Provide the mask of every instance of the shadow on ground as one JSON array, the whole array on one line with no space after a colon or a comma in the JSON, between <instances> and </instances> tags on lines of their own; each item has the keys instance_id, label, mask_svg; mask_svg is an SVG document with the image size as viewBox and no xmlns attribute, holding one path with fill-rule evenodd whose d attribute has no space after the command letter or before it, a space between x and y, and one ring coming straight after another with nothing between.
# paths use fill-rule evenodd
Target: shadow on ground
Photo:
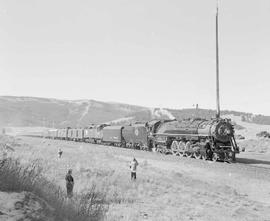
<instances>
[{"instance_id":1,"label":"shadow on ground","mask_svg":"<svg viewBox=\"0 0 270 221\"><path fill-rule=\"evenodd\" d=\"M259 164L266 165L270 165L270 159L269 161L261 160L246 158L238 158L237 161L237 163L248 164Z\"/></svg>"}]
</instances>

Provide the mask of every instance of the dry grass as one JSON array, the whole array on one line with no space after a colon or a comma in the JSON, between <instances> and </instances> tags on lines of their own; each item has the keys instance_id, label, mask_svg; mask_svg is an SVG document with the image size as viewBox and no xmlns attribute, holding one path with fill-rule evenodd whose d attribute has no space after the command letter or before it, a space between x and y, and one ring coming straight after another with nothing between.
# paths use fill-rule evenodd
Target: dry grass
<instances>
[{"instance_id":1,"label":"dry grass","mask_svg":"<svg viewBox=\"0 0 270 221\"><path fill-rule=\"evenodd\" d=\"M239 146L241 150L245 150L247 152L265 153L270 153L270 139L266 138L261 138L263 139L254 139L244 140L241 142L239 142Z\"/></svg>"},{"instance_id":2,"label":"dry grass","mask_svg":"<svg viewBox=\"0 0 270 221\"><path fill-rule=\"evenodd\" d=\"M76 198L76 202L83 204L79 213L83 214L95 207L95 202L100 203L100 199L104 200L104 205L108 205L108 210L105 215L105 219L111 221L153 220L157 221L174 220L196 220L200 221L229 220L261 220L260 214L266 214L267 208L255 202L250 202L250 206L244 206L249 200L245 197L241 195L233 188L229 185L234 174L228 180L223 174L217 173L212 174L209 170L204 174L204 169L199 169L191 165L198 165L214 167L206 162L194 161L187 159L183 159L140 151L81 143L41 139L27 137L20 140L21 146L17 146L14 153L12 155L21 157L21 162L26 165L30 161L37 159L39 164L44 168L43 173L48 180L58 186L65 188L64 178L68 168L72 168L75 181L74 191L80 196L85 197ZM134 155L139 162L137 179L134 183L130 179L129 162ZM63 150L63 155L60 160L57 156L58 147ZM251 210L253 206L259 208L259 212ZM232 211L239 205L239 211ZM221 165L221 167L230 167L231 165ZM95 195L87 194L95 191ZM233 215L236 219L230 219ZM245 219L248 217L252 217L252 219ZM28 145L23 145L25 141ZM210 181L215 178L215 182Z\"/></svg>"},{"instance_id":3,"label":"dry grass","mask_svg":"<svg viewBox=\"0 0 270 221\"><path fill-rule=\"evenodd\" d=\"M30 164L23 167L18 159L6 158L0 161L0 191L13 192L20 192L24 191L31 192L43 199L55 210L54 214L55 220L76 220L80 221L93 220L102 220L106 211L107 205L105 201L105 195L97 191L96 190L95 186L81 194L74 195L74 199L70 200L66 200L66 195L60 187L45 179L42 175L42 169L38 160L34 161Z\"/></svg>"}]
</instances>

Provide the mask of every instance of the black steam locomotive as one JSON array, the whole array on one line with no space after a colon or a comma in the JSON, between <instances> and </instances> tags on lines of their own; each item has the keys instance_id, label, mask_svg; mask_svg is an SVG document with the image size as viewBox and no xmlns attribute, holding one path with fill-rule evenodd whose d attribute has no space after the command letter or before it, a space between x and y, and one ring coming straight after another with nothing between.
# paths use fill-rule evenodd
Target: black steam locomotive
<instances>
[{"instance_id":1,"label":"black steam locomotive","mask_svg":"<svg viewBox=\"0 0 270 221\"><path fill-rule=\"evenodd\" d=\"M211 120L199 119L191 119L179 121L174 120L160 121L152 121L147 123L149 130L149 141L150 146L160 152L189 157L194 157L197 159L211 159L214 161L220 160L225 161L235 161L235 154L239 152L234 136L234 128L229 119L216 118Z\"/></svg>"}]
</instances>

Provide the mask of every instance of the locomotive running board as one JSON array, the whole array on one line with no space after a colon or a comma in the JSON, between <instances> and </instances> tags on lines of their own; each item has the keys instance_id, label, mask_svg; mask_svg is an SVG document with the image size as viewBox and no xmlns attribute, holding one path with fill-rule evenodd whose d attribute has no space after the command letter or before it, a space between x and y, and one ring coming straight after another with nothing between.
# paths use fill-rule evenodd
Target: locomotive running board
<instances>
[{"instance_id":1,"label":"locomotive running board","mask_svg":"<svg viewBox=\"0 0 270 221\"><path fill-rule=\"evenodd\" d=\"M199 137L209 137L209 135L203 134L166 134L160 133L156 133L152 135L156 136L154 135L165 136L186 136L197 137L201 136Z\"/></svg>"}]
</instances>

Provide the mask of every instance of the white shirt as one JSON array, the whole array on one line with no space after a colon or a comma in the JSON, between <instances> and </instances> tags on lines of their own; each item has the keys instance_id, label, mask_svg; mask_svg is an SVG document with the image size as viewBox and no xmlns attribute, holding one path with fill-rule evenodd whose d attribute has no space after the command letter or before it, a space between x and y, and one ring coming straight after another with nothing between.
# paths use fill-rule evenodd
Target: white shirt
<instances>
[{"instance_id":1,"label":"white shirt","mask_svg":"<svg viewBox=\"0 0 270 221\"><path fill-rule=\"evenodd\" d=\"M136 172L136 169L138 165L138 162L136 160L132 160L134 161L131 161L130 166L131 172Z\"/></svg>"}]
</instances>

